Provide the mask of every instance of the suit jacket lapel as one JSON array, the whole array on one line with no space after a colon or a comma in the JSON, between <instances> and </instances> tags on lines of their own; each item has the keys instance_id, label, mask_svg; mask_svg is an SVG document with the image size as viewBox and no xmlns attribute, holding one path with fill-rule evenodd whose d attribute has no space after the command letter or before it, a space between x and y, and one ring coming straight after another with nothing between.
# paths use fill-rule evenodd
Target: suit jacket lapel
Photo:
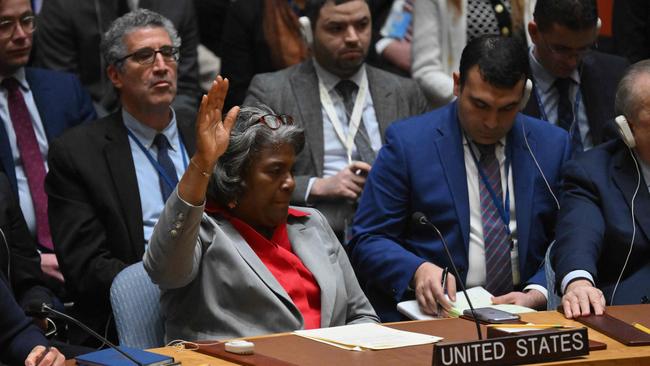
<instances>
[{"instance_id":1,"label":"suit jacket lapel","mask_svg":"<svg viewBox=\"0 0 650 366\"><path fill-rule=\"evenodd\" d=\"M596 144L602 140L603 128L603 112L601 104L601 100L599 91L601 86L598 75L592 75L591 70L591 63L594 61L587 55L582 61L580 69L580 83L581 103L584 103L584 107L586 112L590 132L592 141Z\"/></svg>"},{"instance_id":2,"label":"suit jacket lapel","mask_svg":"<svg viewBox=\"0 0 650 366\"><path fill-rule=\"evenodd\" d=\"M525 262L527 254L530 232L531 216L533 202L535 178L533 163L531 159L530 154L523 138L524 129L522 127L523 121L521 115L518 115L516 122L508 135L507 144L512 144L512 160L511 165L514 189L519 257L520 265ZM536 143L534 138L529 131L525 131L531 150L535 151Z\"/></svg>"},{"instance_id":3,"label":"suit jacket lapel","mask_svg":"<svg viewBox=\"0 0 650 366\"><path fill-rule=\"evenodd\" d=\"M366 64L366 69L369 85L369 89L372 99L377 121L379 125L382 142L384 142L385 131L391 123L397 119L398 113L399 104L396 104L394 98L390 98L394 90L390 86L385 84L382 78L378 77L378 72L372 67Z\"/></svg>"},{"instance_id":4,"label":"suit jacket lapel","mask_svg":"<svg viewBox=\"0 0 650 366\"><path fill-rule=\"evenodd\" d=\"M194 123L187 121L181 121L177 120L177 125L181 138L182 139L189 158L191 158L195 151L196 146L195 135L195 128Z\"/></svg>"},{"instance_id":5,"label":"suit jacket lapel","mask_svg":"<svg viewBox=\"0 0 650 366\"><path fill-rule=\"evenodd\" d=\"M619 149L614 158L614 162L615 168L612 173L614 181L622 193L629 208L635 191L638 178L636 169L627 149ZM650 194L642 177L640 187L634 202L634 214L636 222L648 238L650 238Z\"/></svg>"},{"instance_id":6,"label":"suit jacket lapel","mask_svg":"<svg viewBox=\"0 0 650 366\"><path fill-rule=\"evenodd\" d=\"M336 284L332 277L333 269L329 260L329 254L325 251L326 245L322 243L318 231L314 228L307 228L301 223L295 223L292 225L288 225L288 232L293 251L299 257L315 278L320 288L321 296L321 324L324 326L330 324L334 306L336 290Z\"/></svg>"},{"instance_id":7,"label":"suit jacket lapel","mask_svg":"<svg viewBox=\"0 0 650 366\"><path fill-rule=\"evenodd\" d=\"M299 111L301 125L304 127L306 142L311 154L316 172L315 176L322 176L324 161L323 120L318 85L318 80L315 69L311 60L302 63L298 69L290 77L290 81L294 95L294 100L301 102L296 104Z\"/></svg>"},{"instance_id":8,"label":"suit jacket lapel","mask_svg":"<svg viewBox=\"0 0 650 366\"><path fill-rule=\"evenodd\" d=\"M130 146L126 129L122 122L121 111L118 111L111 116L112 122L107 126L106 137L107 143L104 149L104 154L118 198L128 229L131 242L135 246L134 250L135 256L140 257L144 254L144 247L142 244L144 240L143 231L142 211L139 190Z\"/></svg>"},{"instance_id":9,"label":"suit jacket lapel","mask_svg":"<svg viewBox=\"0 0 650 366\"><path fill-rule=\"evenodd\" d=\"M442 165L443 165L448 187L452 195L452 199L454 203L458 220L462 234L466 257L468 252L470 223L469 203L467 183L467 176L465 167L463 141L457 115L456 101L451 107L447 107L449 115L444 120L445 122L438 129L440 136L436 137L435 142Z\"/></svg>"},{"instance_id":10,"label":"suit jacket lapel","mask_svg":"<svg viewBox=\"0 0 650 366\"><path fill-rule=\"evenodd\" d=\"M55 91L51 89L51 84L45 80L34 77L30 69L26 67L25 71L26 79L29 85L39 114L48 139L49 141L52 136L58 136L62 134L65 127L63 121L55 117L60 116L56 113L49 113L49 109L48 107L52 101L57 99L56 95L52 96Z\"/></svg>"}]
</instances>

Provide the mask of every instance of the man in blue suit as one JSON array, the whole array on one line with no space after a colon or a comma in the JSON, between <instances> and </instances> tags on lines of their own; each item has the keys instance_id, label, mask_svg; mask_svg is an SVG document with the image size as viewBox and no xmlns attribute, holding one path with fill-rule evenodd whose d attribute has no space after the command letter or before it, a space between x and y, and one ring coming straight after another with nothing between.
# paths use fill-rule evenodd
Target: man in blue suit
<instances>
[{"instance_id":1,"label":"man in blue suit","mask_svg":"<svg viewBox=\"0 0 650 366\"><path fill-rule=\"evenodd\" d=\"M527 53L522 43L517 39L486 36L470 42L462 53L459 73L454 73L454 90L457 100L438 110L396 123L387 130L386 143L380 152L367 181L354 222L351 259L368 297L383 321L400 320L395 304L415 297L424 313L435 314L440 306L449 309L442 285L443 268L450 267L440 239L429 229L411 222L412 213L421 212L440 229L447 242L462 281L469 287L481 285L496 296L494 303L511 303L542 309L546 303L545 276L542 263L548 243L552 240L557 208L555 194L561 167L570 154L567 132L544 122L517 113L525 101L525 86L528 74ZM449 298L455 300L456 280L450 273L446 281Z\"/></svg>"},{"instance_id":2,"label":"man in blue suit","mask_svg":"<svg viewBox=\"0 0 650 366\"><path fill-rule=\"evenodd\" d=\"M564 294L562 299L565 315L569 318L589 315L592 311L598 315L602 314L605 305L636 304L646 302L650 292L650 61L642 61L630 67L620 83L616 95L616 109L626 117L623 130L629 125L629 130L618 139L602 144L567 164L564 173L564 191L557 229L557 240L551 252L551 261L556 273L557 288Z\"/></svg>"},{"instance_id":3,"label":"man in blue suit","mask_svg":"<svg viewBox=\"0 0 650 366\"><path fill-rule=\"evenodd\" d=\"M62 133L65 129L96 117L89 95L83 90L79 81L73 75L39 69L26 68L32 46L32 36L35 29L35 21L29 0L13 0L0 2L0 79L2 81L0 89L0 161L2 168L8 176L13 192L17 197L31 233L36 238L42 251L41 264L45 273L63 283L63 278L58 268L58 263L52 251L52 242L47 219L47 201L43 188L49 142Z\"/></svg>"}]
</instances>

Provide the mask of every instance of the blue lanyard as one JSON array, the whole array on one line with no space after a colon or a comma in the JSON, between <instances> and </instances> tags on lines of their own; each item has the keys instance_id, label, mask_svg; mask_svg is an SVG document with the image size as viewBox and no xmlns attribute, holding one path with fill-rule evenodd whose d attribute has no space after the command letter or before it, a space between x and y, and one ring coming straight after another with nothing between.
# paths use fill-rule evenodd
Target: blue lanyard
<instances>
[{"instance_id":1,"label":"blue lanyard","mask_svg":"<svg viewBox=\"0 0 650 366\"><path fill-rule=\"evenodd\" d=\"M140 148L147 158L151 164L157 171L158 173L163 179L169 188L173 190L175 186L170 178L159 163L150 153L139 140L132 132L131 130L127 128L127 132L129 136L135 141L136 145ZM182 159L183 159L184 169L186 170L188 166L187 153L179 133L178 136L178 141L180 146Z\"/></svg>"},{"instance_id":2,"label":"blue lanyard","mask_svg":"<svg viewBox=\"0 0 650 366\"><path fill-rule=\"evenodd\" d=\"M496 193L491 186L483 169L480 167L479 162L473 150L472 143L466 135L465 138L468 142L468 146L472 157L474 161L480 176L486 188L487 188L493 203L497 209L500 217L504 223L504 227L508 236L511 237L511 231L509 227L510 217L510 203L508 178L511 158L512 154L512 144L507 143L506 150L506 158L505 165L506 171L505 177L506 181L505 200L505 204L497 197ZM510 240L511 244L512 246L512 240Z\"/></svg>"},{"instance_id":3,"label":"blue lanyard","mask_svg":"<svg viewBox=\"0 0 650 366\"><path fill-rule=\"evenodd\" d=\"M576 94L573 112L574 116L573 121L570 128L569 134L572 135L575 133L576 128L575 126L579 123L578 119L579 111L578 109L581 101L581 91L578 84L578 88ZM544 106L542 102L539 94L536 87L533 88L535 97L537 102L540 113L541 119L550 122L547 114L545 111Z\"/></svg>"}]
</instances>

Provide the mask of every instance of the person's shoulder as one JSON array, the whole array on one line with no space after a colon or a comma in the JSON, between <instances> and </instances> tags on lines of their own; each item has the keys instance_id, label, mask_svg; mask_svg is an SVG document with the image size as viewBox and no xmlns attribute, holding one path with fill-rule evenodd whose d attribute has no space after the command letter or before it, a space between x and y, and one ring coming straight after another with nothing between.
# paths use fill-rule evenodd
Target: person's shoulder
<instances>
[{"instance_id":1,"label":"person's shoulder","mask_svg":"<svg viewBox=\"0 0 650 366\"><path fill-rule=\"evenodd\" d=\"M381 69L370 65L366 63L366 71L368 75L369 81L380 81L394 86L398 86L401 88L418 88L417 83L413 79L398 75Z\"/></svg>"},{"instance_id":2,"label":"person's shoulder","mask_svg":"<svg viewBox=\"0 0 650 366\"><path fill-rule=\"evenodd\" d=\"M609 54L597 51L592 51L583 58L584 67L587 69L594 68L602 71L617 72L622 72L630 65L628 60L625 58L617 55Z\"/></svg>"},{"instance_id":3,"label":"person's shoulder","mask_svg":"<svg viewBox=\"0 0 650 366\"><path fill-rule=\"evenodd\" d=\"M63 82L65 84L70 84L81 85L77 75L67 72L47 69L35 67L25 67L25 73L26 77L30 82L37 81L47 83L54 87L61 86Z\"/></svg>"},{"instance_id":4,"label":"person's shoulder","mask_svg":"<svg viewBox=\"0 0 650 366\"><path fill-rule=\"evenodd\" d=\"M547 121L520 113L518 119L525 131L539 138L558 140L568 140L568 133L563 129Z\"/></svg>"},{"instance_id":5,"label":"person's shoulder","mask_svg":"<svg viewBox=\"0 0 650 366\"><path fill-rule=\"evenodd\" d=\"M608 167L614 156L621 151L627 149L622 140L617 138L603 143L579 155L574 159L576 163L590 169L602 169Z\"/></svg>"},{"instance_id":6,"label":"person's shoulder","mask_svg":"<svg viewBox=\"0 0 650 366\"><path fill-rule=\"evenodd\" d=\"M65 131L61 136L57 138L58 144L71 147L80 146L96 147L96 145L98 138L103 137L109 129L114 128L116 124L120 123L119 112L117 112L93 121L75 126Z\"/></svg>"}]
</instances>

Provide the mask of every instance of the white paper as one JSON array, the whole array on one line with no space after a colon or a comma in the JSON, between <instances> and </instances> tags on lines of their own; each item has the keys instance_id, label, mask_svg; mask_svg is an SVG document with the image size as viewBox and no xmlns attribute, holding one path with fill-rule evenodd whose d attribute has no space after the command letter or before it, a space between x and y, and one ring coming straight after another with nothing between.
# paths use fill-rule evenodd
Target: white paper
<instances>
[{"instance_id":1,"label":"white paper","mask_svg":"<svg viewBox=\"0 0 650 366\"><path fill-rule=\"evenodd\" d=\"M435 343L443 338L429 335L398 330L380 325L375 323L363 323L336 327L293 331L296 335L333 345L347 350L372 349L377 350Z\"/></svg>"},{"instance_id":2,"label":"white paper","mask_svg":"<svg viewBox=\"0 0 650 366\"><path fill-rule=\"evenodd\" d=\"M467 295L469 296L474 308L490 307L514 314L519 314L531 312L535 312L535 310L527 307L510 304L505 304L493 305L491 300L492 294L480 286L467 289ZM398 303L397 308L398 311L411 319L420 320L425 320L436 319L438 318L424 313L420 309L416 300L411 300ZM469 305L463 293L460 291L456 293L456 302L451 302L452 309L448 314L452 317L457 317L463 314L464 310L469 309Z\"/></svg>"}]
</instances>

